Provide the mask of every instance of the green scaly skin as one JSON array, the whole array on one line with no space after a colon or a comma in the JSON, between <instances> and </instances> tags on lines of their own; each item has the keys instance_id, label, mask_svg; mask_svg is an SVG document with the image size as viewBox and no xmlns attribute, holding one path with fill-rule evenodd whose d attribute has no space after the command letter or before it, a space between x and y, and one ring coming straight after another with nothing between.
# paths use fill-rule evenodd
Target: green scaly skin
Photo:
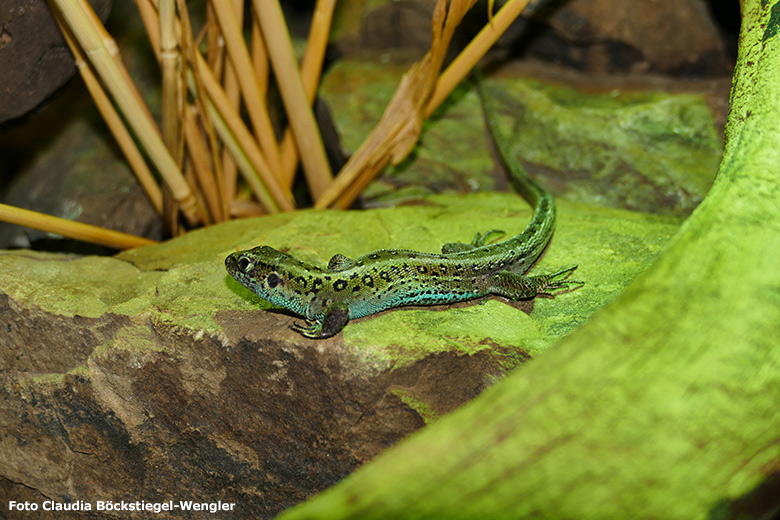
<instances>
[{"instance_id":1,"label":"green scaly skin","mask_svg":"<svg viewBox=\"0 0 780 520\"><path fill-rule=\"evenodd\" d=\"M350 319L362 317L400 306L445 304L477 298L492 294L515 300L528 299L540 294L551 295L583 283L567 279L577 266L570 267L549 275L531 276L523 275L539 257L551 239L555 227L556 211L551 195L531 180L525 170L513 156L508 143L499 133L493 113L485 107L486 120L494 141L515 186L534 208L532 220L521 233L505 241L487 245L487 239L494 235L503 235L503 231L491 230L484 234L478 233L470 244L450 243L443 245L441 254L436 254L398 249L378 250L353 260L339 254L333 256L325 268L302 262L290 255L267 246L261 246L229 255L225 261L227 270L236 280L268 302L287 309L306 318L306 325L296 324L290 327L307 337L317 339L331 337L340 331Z\"/></svg>"}]
</instances>

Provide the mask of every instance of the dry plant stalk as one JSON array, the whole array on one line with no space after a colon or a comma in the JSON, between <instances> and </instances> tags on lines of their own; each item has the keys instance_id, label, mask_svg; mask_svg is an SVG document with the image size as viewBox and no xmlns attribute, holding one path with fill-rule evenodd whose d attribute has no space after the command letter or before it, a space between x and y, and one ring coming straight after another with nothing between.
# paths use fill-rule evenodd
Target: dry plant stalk
<instances>
[{"instance_id":1,"label":"dry plant stalk","mask_svg":"<svg viewBox=\"0 0 780 520\"><path fill-rule=\"evenodd\" d=\"M179 105L181 101L178 96L179 70L180 57L175 28L175 0L159 0L159 22L161 38L161 47L160 58L162 73L161 127L164 142L173 156L177 159L177 164L181 165L178 154L180 134L179 127Z\"/></svg>"},{"instance_id":2,"label":"dry plant stalk","mask_svg":"<svg viewBox=\"0 0 780 520\"><path fill-rule=\"evenodd\" d=\"M531 0L509 0L493 17L491 0L489 10L491 14L490 21L477 35L445 70L437 82L435 89L426 108L426 118L430 116L466 76L495 43L514 21Z\"/></svg>"},{"instance_id":3,"label":"dry plant stalk","mask_svg":"<svg viewBox=\"0 0 780 520\"><path fill-rule=\"evenodd\" d=\"M65 219L3 204L0 204L0 220L14 224L57 234L71 238L99 244L119 249L128 249L156 244L157 242L149 239L75 221Z\"/></svg>"},{"instance_id":4,"label":"dry plant stalk","mask_svg":"<svg viewBox=\"0 0 780 520\"><path fill-rule=\"evenodd\" d=\"M228 53L235 68L246 108L267 162L277 179L281 179L281 159L272 124L266 108L263 102L264 98L255 77L251 60L247 47L242 37L242 32L231 2L227 1L212 2L227 48Z\"/></svg>"},{"instance_id":5,"label":"dry plant stalk","mask_svg":"<svg viewBox=\"0 0 780 520\"><path fill-rule=\"evenodd\" d=\"M209 166L211 161L209 150L198 122L198 111L191 105L186 112L184 124L185 138L194 172L209 211L211 222L218 222L224 220L222 204L219 198L220 190L217 185L216 180Z\"/></svg>"},{"instance_id":6,"label":"dry plant stalk","mask_svg":"<svg viewBox=\"0 0 780 520\"><path fill-rule=\"evenodd\" d=\"M530 0L510 0L440 77L439 73L454 30L476 0L438 0L432 18L432 43L430 51L406 73L378 125L333 182L311 105L315 97L336 0L318 0L304 58L299 71L279 3L274 0L253 0L251 55L242 35L243 1L209 1L207 21L200 34L208 41L208 63L197 47L185 0L135 0L162 71L162 136L124 68L112 40L84 0L49 0L67 27L64 31L86 82L103 115L156 208L167 207L164 194L179 207L190 224L224 221L232 214L255 214L260 208L254 203L235 200L236 170L240 171L255 197L270 212L295 209L290 189L299 154L316 207L348 207L366 185L390 162L397 163L407 156L418 140L424 122L523 9ZM278 146L265 103L270 58L290 124ZM165 181L167 190L160 190L116 111L83 58L85 54ZM251 133L239 115L242 99L256 136ZM186 150L187 167L191 172L186 181L181 172ZM190 91L194 105L185 106L186 88ZM296 154L296 144L306 153Z\"/></svg>"},{"instance_id":7,"label":"dry plant stalk","mask_svg":"<svg viewBox=\"0 0 780 520\"><path fill-rule=\"evenodd\" d=\"M310 105L307 101L305 92L280 4L275 0L253 0L272 66L279 85L279 89L298 148L304 151L300 156L310 193L316 201L332 182L332 175L320 133Z\"/></svg>"},{"instance_id":8,"label":"dry plant stalk","mask_svg":"<svg viewBox=\"0 0 780 520\"><path fill-rule=\"evenodd\" d=\"M187 62L191 64L190 77L194 78L195 101L200 118L196 118L194 114L185 114L185 118L189 123L194 124L199 120L208 144L206 148L191 149L191 157L195 168L199 171L201 176L207 176L200 183L204 197L208 203L213 222L221 222L228 218L228 201L225 195L224 181L218 143L205 98L204 89L200 80L199 63L195 57L199 52L194 41L192 27L185 0L176 0L181 18L181 43L187 60L181 64L183 70ZM193 146L197 147L201 142L195 138L196 134L189 136ZM189 130L194 133L194 128Z\"/></svg>"},{"instance_id":9,"label":"dry plant stalk","mask_svg":"<svg viewBox=\"0 0 780 520\"><path fill-rule=\"evenodd\" d=\"M468 73L527 4L530 0L510 0L448 68L446 74L436 80L455 29L465 14L477 0L439 0L435 7L432 22L433 37L430 51L405 74L393 98L387 107L380 121L366 140L349 160L328 190L314 205L320 209L334 205L343 209L349 207L373 178L377 175L390 163L397 164L408 155L419 138L423 123L454 88Z\"/></svg>"},{"instance_id":10,"label":"dry plant stalk","mask_svg":"<svg viewBox=\"0 0 780 520\"><path fill-rule=\"evenodd\" d=\"M188 82L191 91L196 98L208 98L207 110L211 120L225 147L237 161L239 170L253 193L269 212L290 211L295 210L292 196L288 189L282 185L266 161L257 144L236 110L233 109L230 101L202 55L195 51L195 60L190 55L190 75ZM159 41L159 27L157 23L157 12L151 0L135 0L139 10L143 12L142 19L151 41ZM205 96L198 94L200 88L196 85L200 85ZM226 203L232 205L229 198Z\"/></svg>"},{"instance_id":11,"label":"dry plant stalk","mask_svg":"<svg viewBox=\"0 0 780 520\"><path fill-rule=\"evenodd\" d=\"M52 8L58 10L80 45L100 79L111 95L165 181L176 200L181 206L182 212L190 224L195 225L198 221L197 201L183 177L173 158L163 143L158 130L148 114L145 104L136 96L134 88L127 82L127 76L117 64L116 57L116 46L85 0L49 0Z\"/></svg>"},{"instance_id":12,"label":"dry plant stalk","mask_svg":"<svg viewBox=\"0 0 780 520\"><path fill-rule=\"evenodd\" d=\"M407 156L419 138L425 116L424 109L433 90L454 31L467 11L472 7L476 0L438 0L433 12L432 23L433 38L430 51L404 75L394 96L388 105L380 121L366 140L349 160L326 193L317 202L315 207L324 208L333 205L342 208L348 207L370 181L390 162L397 163Z\"/></svg>"},{"instance_id":13,"label":"dry plant stalk","mask_svg":"<svg viewBox=\"0 0 780 520\"><path fill-rule=\"evenodd\" d=\"M112 133L129 164L154 208L158 213L162 213L162 193L133 139L95 75L86 62L80 49L76 44L72 35L59 16L54 17L73 55L76 66L104 120Z\"/></svg>"},{"instance_id":14,"label":"dry plant stalk","mask_svg":"<svg viewBox=\"0 0 780 520\"><path fill-rule=\"evenodd\" d=\"M238 112L240 108L240 89L235 69L228 59L224 64L223 79L224 90L234 112ZM228 149L224 149L222 155L222 170L223 184L226 191L225 196L226 200L231 200L235 198L235 191L238 171L237 165ZM239 22L239 26L243 26L244 12L244 0L233 0L235 11ZM209 34L217 32L216 20L210 20ZM213 44L209 41L209 56L219 53L218 49L212 49ZM266 86L258 80L258 85L261 90L261 94L265 94ZM212 66L212 71L219 77L219 69ZM209 2L207 11L213 14L213 8ZM224 51L218 54L224 56ZM254 54L252 59L254 67ZM218 42L223 40L218 38Z\"/></svg>"},{"instance_id":15,"label":"dry plant stalk","mask_svg":"<svg viewBox=\"0 0 780 520\"><path fill-rule=\"evenodd\" d=\"M253 9L251 40L251 54L255 75L264 95L268 89L270 67L268 55L257 15Z\"/></svg>"},{"instance_id":16,"label":"dry plant stalk","mask_svg":"<svg viewBox=\"0 0 780 520\"><path fill-rule=\"evenodd\" d=\"M337 0L317 0L304 55L301 66L301 76L306 98L308 105L312 106L316 96L317 88L319 84L333 16ZM281 147L284 180L287 186L291 186L294 180L295 171L298 165L298 150L289 126L283 136Z\"/></svg>"}]
</instances>

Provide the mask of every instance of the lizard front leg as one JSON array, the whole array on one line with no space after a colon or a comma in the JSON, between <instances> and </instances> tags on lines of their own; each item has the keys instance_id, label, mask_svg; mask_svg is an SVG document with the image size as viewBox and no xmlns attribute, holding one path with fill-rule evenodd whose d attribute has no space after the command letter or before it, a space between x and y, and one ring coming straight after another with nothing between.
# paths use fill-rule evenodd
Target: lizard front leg
<instances>
[{"instance_id":1,"label":"lizard front leg","mask_svg":"<svg viewBox=\"0 0 780 520\"><path fill-rule=\"evenodd\" d=\"M340 302L333 304L327 308L323 317L319 319L311 319L306 321L306 325L295 323L290 328L304 336L313 339L324 339L335 335L345 326L349 319L349 310L346 304Z\"/></svg>"}]
</instances>

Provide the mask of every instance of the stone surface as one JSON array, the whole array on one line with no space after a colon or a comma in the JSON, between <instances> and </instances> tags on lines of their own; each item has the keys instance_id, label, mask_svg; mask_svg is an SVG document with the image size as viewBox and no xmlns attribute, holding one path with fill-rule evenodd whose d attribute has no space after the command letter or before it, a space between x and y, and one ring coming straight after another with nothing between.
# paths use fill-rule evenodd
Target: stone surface
<instances>
[{"instance_id":1,"label":"stone surface","mask_svg":"<svg viewBox=\"0 0 780 520\"><path fill-rule=\"evenodd\" d=\"M528 170L556 196L587 203L681 216L688 215L704 197L714 177L723 146L718 125L724 121L730 79L695 82L676 81L658 77L585 76L563 68L527 63L510 65L494 71L483 81L486 93L495 98L505 135L511 135L515 152ZM427 123L413 155L397 166L389 168L361 195L366 206L396 205L416 200L425 194L488 190L502 186L492 170L493 164L484 151L489 141L484 132L484 118L478 96L472 85L464 84ZM320 94L334 107L335 120L346 148L355 151L381 115L407 65L364 60L344 60L332 68L324 80Z\"/></svg>"},{"instance_id":2,"label":"stone surface","mask_svg":"<svg viewBox=\"0 0 780 520\"><path fill-rule=\"evenodd\" d=\"M591 73L649 71L678 75L730 75L733 65L733 56L729 56L721 29L717 25L705 0L657 0L652 2L616 0L543 1L530 3L500 39L491 54L532 56L547 62L561 64ZM368 54L390 53L414 53L418 56L427 51L431 40L430 20L435 0L387 1L342 0L335 18L334 45L339 54L351 57L364 57ZM487 2L480 2L475 5L459 27L451 46L452 55L465 46L487 21ZM735 3L729 16L739 18L739 10ZM506 2L496 1L496 10ZM733 24L727 29L736 31L737 25Z\"/></svg>"},{"instance_id":3,"label":"stone surface","mask_svg":"<svg viewBox=\"0 0 780 520\"><path fill-rule=\"evenodd\" d=\"M323 341L306 340L288 328L296 318L282 312L269 312L269 306L238 285L223 271L226 254L264 242L320 264L337 251L352 256L380 247L409 247L432 251L448 240L468 240L477 229L520 229L531 215L525 204L512 193L430 197L422 205L362 212L303 212L239 221L197 231L157 246L130 251L113 258L18 251L0 253L0 411L0 501L91 503L94 510L98 501L220 500L237 504L237 517L267 518L334 483L406 435L458 407L584 321L646 267L677 228L676 220L616 210L560 203L559 233L536 271L543 272L578 262L586 287L560 297L516 304L493 298L454 306L392 310L350 323L340 335ZM90 513L67 512L50 518L90 518Z\"/></svg>"},{"instance_id":4,"label":"stone surface","mask_svg":"<svg viewBox=\"0 0 780 520\"><path fill-rule=\"evenodd\" d=\"M0 0L0 70L4 72L0 76L0 122L18 117L33 109L72 77L76 71L72 56L56 24L46 0ZM90 4L102 20L106 19L111 9L112 0L91 0Z\"/></svg>"},{"instance_id":5,"label":"stone surface","mask_svg":"<svg viewBox=\"0 0 780 520\"><path fill-rule=\"evenodd\" d=\"M645 70L668 73L713 75L730 73L732 64L727 56L724 41L709 11L707 4L702 0L658 0L651 2L616 0L572 0L559 9L551 9L546 20L560 37L570 45L565 54L567 60L591 72Z\"/></svg>"}]
</instances>

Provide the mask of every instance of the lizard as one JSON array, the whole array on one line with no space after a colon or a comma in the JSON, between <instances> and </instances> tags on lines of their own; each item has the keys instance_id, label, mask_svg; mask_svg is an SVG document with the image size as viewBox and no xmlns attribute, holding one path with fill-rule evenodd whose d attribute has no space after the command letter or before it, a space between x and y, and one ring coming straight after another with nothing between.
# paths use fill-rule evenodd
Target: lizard
<instances>
[{"instance_id":1,"label":"lizard","mask_svg":"<svg viewBox=\"0 0 780 520\"><path fill-rule=\"evenodd\" d=\"M503 235L504 231L494 230L477 234L471 243L446 243L439 254L400 249L382 249L352 259L340 254L333 255L325 268L303 262L289 254L265 245L230 254L225 261L227 272L241 284L271 304L285 308L305 318L305 324L295 323L290 327L307 338L322 339L336 335L351 320L401 306L446 304L479 298L491 294L514 300L530 299L540 294L551 296L583 283L568 279L577 265L550 274L524 276L550 242L555 227L556 209L552 195L532 180L510 149L509 141L499 132L495 114L480 91L487 126L502 162L516 189L534 209L531 221L518 235L500 242L489 243L491 238Z\"/></svg>"}]
</instances>

